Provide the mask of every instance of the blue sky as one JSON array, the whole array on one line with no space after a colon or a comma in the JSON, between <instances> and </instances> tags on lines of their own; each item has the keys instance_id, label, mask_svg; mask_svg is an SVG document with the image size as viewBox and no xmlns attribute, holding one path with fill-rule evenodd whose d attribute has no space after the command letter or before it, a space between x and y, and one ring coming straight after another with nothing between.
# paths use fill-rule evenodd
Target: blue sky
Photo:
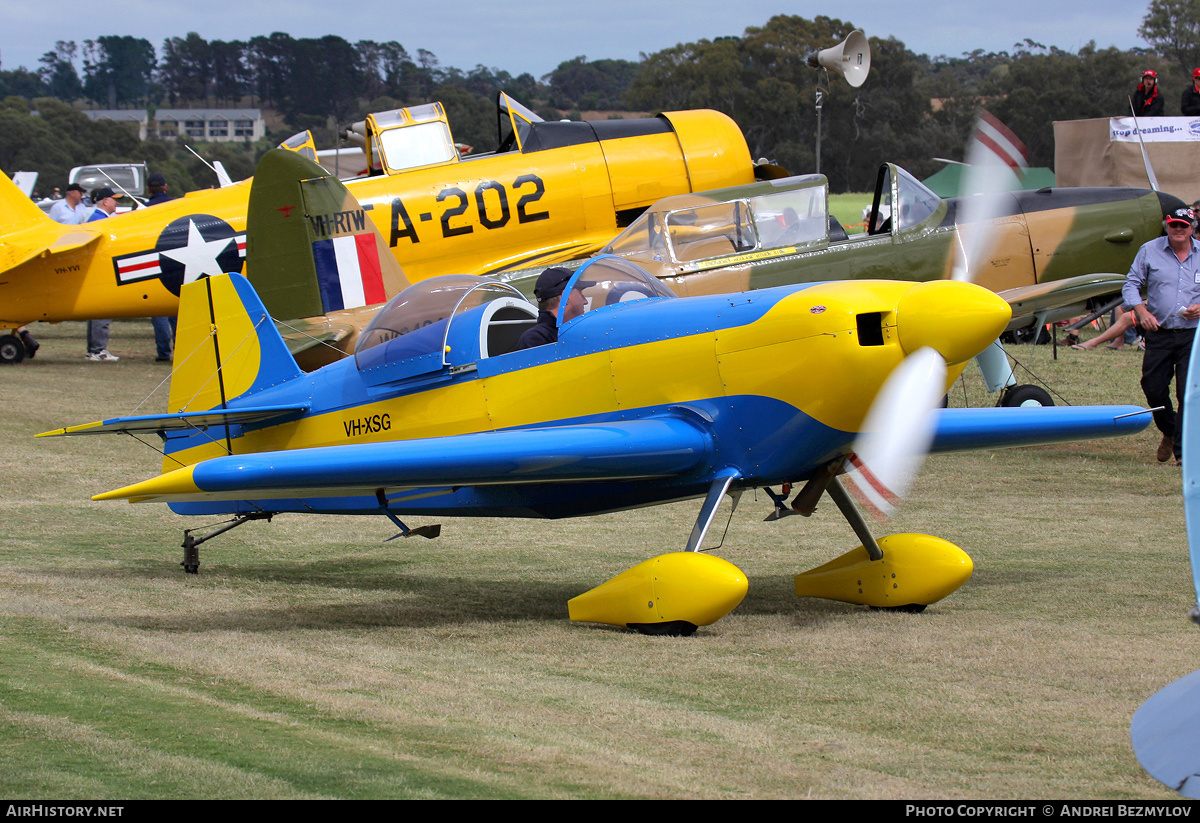
<instances>
[{"instance_id":1,"label":"blue sky","mask_svg":"<svg viewBox=\"0 0 1200 823\"><path fill-rule=\"evenodd\" d=\"M787 13L810 18L823 14L853 22L870 36L895 36L916 53L957 56L978 48L990 51L1008 50L1026 38L1073 52L1093 39L1099 47L1133 48L1146 45L1136 33L1150 0L1094 0L1068 8L1035 0L1009 0L1003 3L859 1L839 4L772 0L578 0L538 9L516 8L527 4L473 1L357 0L340 3L310 0L189 0L122 0L112 3L78 0L36 4L27 0L0 0L0 69L38 68L38 58L59 40L81 41L104 35L131 35L146 38L159 50L164 39L194 31L207 39L235 40L282 31L299 38L336 34L348 40L398 40L414 57L419 47L435 53L441 65L468 70L479 64L540 77L575 56L632 60L679 43L742 33L747 26L761 26L774 14Z\"/></svg>"}]
</instances>

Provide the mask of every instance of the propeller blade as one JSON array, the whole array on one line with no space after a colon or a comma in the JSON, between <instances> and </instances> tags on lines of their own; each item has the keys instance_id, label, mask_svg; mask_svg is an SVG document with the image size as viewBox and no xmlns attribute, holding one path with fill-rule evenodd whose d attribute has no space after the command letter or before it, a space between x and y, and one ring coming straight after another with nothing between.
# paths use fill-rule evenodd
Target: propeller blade
<instances>
[{"instance_id":1,"label":"propeller blade","mask_svg":"<svg viewBox=\"0 0 1200 823\"><path fill-rule=\"evenodd\" d=\"M1147 176L1151 189L1157 192L1161 191L1154 171L1148 156L1137 115L1132 99L1129 99L1130 106L1135 125L1135 130L1138 136L1139 144L1144 165Z\"/></svg>"},{"instance_id":2,"label":"propeller blade","mask_svg":"<svg viewBox=\"0 0 1200 823\"><path fill-rule=\"evenodd\" d=\"M1000 121L988 112L982 109L967 151L962 191L966 194L961 199L957 220L960 252L953 268L952 279L971 282L995 240L995 222L1001 215L1002 201L999 195L1011 189L1014 176L1020 177L1028 166L1028 150L1021 140Z\"/></svg>"},{"instance_id":3,"label":"propeller blade","mask_svg":"<svg viewBox=\"0 0 1200 823\"><path fill-rule=\"evenodd\" d=\"M929 449L934 436L935 420L932 413L939 405L945 389L946 365L941 355L926 346L905 359L886 380L873 403L848 462L846 489L879 521L886 519L907 492Z\"/></svg>"}]
</instances>

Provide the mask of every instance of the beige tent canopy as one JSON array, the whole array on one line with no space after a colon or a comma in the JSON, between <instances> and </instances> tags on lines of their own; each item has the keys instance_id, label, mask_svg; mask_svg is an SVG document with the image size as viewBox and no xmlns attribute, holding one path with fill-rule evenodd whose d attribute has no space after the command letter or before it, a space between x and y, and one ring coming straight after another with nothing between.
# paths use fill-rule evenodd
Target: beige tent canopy
<instances>
[{"instance_id":1,"label":"beige tent canopy","mask_svg":"<svg viewBox=\"0 0 1200 823\"><path fill-rule=\"evenodd\" d=\"M1056 185L1060 187L1109 186L1150 187L1133 117L1059 121L1054 122ZM1137 118L1147 154L1161 190L1179 197L1190 203L1200 198L1200 118L1194 117Z\"/></svg>"}]
</instances>

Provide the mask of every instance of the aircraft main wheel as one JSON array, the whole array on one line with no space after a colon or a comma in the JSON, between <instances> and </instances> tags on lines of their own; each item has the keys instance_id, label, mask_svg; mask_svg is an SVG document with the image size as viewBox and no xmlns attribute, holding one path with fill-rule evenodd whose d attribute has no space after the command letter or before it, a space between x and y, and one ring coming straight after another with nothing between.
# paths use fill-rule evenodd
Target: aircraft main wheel
<instances>
[{"instance_id":1,"label":"aircraft main wheel","mask_svg":"<svg viewBox=\"0 0 1200 823\"><path fill-rule=\"evenodd\" d=\"M0 363L5 364L18 364L25 358L26 352L25 346L22 340L16 335L5 335L0 337Z\"/></svg>"},{"instance_id":2,"label":"aircraft main wheel","mask_svg":"<svg viewBox=\"0 0 1200 823\"><path fill-rule=\"evenodd\" d=\"M1039 406L1050 407L1055 405L1053 399L1047 391L1036 385L1025 384L1011 387L1004 392L1000 400L1000 405L1004 407L1024 407Z\"/></svg>"}]
</instances>

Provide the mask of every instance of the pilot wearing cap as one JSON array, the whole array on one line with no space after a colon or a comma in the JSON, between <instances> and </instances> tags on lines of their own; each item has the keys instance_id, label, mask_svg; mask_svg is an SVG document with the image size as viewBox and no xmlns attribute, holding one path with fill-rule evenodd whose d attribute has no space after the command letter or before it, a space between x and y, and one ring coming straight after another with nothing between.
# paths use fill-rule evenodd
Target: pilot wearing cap
<instances>
[{"instance_id":1,"label":"pilot wearing cap","mask_svg":"<svg viewBox=\"0 0 1200 823\"><path fill-rule=\"evenodd\" d=\"M1200 241L1192 235L1197 222L1192 210L1185 206L1167 213L1164 223L1167 236L1156 238L1146 243L1138 250L1122 290L1123 304L1132 307L1138 326L1142 329L1145 343L1141 385L1149 406L1163 408L1153 413L1154 421L1162 436L1156 455L1159 462L1167 462L1173 455L1178 465L1181 459L1181 439L1176 424L1178 417L1170 398L1170 382L1175 379L1178 414L1181 414L1192 343L1200 317Z\"/></svg>"},{"instance_id":2,"label":"pilot wearing cap","mask_svg":"<svg viewBox=\"0 0 1200 823\"><path fill-rule=\"evenodd\" d=\"M558 338L558 332L556 318L563 290L573 274L572 270L561 267L551 267L542 272L535 283L534 294L538 302L539 313L537 323L522 334L514 350L517 351L556 342ZM564 314L564 323L579 316L586 310L586 302L580 290L589 284L580 280L568 296Z\"/></svg>"}]
</instances>

